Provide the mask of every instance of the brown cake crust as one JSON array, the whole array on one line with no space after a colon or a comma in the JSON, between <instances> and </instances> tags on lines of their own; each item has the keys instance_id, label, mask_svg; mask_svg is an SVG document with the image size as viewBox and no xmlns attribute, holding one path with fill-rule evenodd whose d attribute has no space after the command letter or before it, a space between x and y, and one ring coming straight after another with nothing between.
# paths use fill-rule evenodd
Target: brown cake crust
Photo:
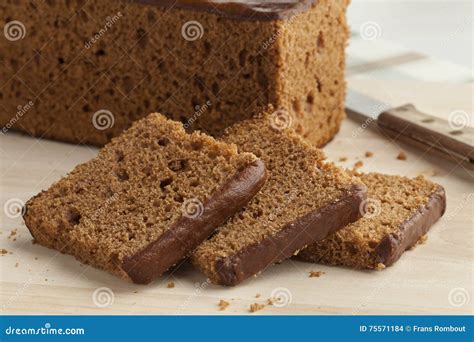
<instances>
[{"instance_id":1,"label":"brown cake crust","mask_svg":"<svg viewBox=\"0 0 474 342\"><path fill-rule=\"evenodd\" d=\"M175 264L196 247L212 233L214 229L222 224L233 214L243 207L247 202L253 198L266 181L266 170L262 160L257 160L238 173L219 189L203 204L203 214L196 218L182 217L171 226L169 230L156 241L134 255L125 257L122 263L121 267L134 283L145 284L149 283L154 279L164 273L170 266Z\"/></svg>"},{"instance_id":2,"label":"brown cake crust","mask_svg":"<svg viewBox=\"0 0 474 342\"><path fill-rule=\"evenodd\" d=\"M360 185L355 185L347 194L342 196L341 200L309 213L295 221L287 224L276 234L268 237L251 246L247 246L234 255L218 260L215 265L216 273L214 281L223 285L234 286L251 276L263 270L269 265L285 260L295 254L295 250L307 245L314 241L320 240L339 229L347 222L353 222L360 218L359 204L366 198L366 188Z\"/></svg>"}]
</instances>

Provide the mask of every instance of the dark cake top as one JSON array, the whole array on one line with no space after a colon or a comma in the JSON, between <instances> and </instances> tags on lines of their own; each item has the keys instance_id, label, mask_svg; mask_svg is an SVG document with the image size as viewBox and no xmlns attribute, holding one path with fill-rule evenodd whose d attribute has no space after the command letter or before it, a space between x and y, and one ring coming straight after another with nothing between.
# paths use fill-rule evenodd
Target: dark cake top
<instances>
[{"instance_id":1,"label":"dark cake top","mask_svg":"<svg viewBox=\"0 0 474 342\"><path fill-rule=\"evenodd\" d=\"M257 1L247 0L159 0L132 0L136 2L152 5L156 5L168 8L175 8L209 12L228 17L244 20L273 20L286 19L297 14L304 12L310 8L317 0L259 0Z\"/></svg>"}]
</instances>

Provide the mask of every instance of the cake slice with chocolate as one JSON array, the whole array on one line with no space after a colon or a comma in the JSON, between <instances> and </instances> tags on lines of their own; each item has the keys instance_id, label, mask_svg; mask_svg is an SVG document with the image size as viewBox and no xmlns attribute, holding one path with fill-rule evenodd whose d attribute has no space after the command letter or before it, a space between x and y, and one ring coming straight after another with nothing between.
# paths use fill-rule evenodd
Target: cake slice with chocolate
<instances>
[{"instance_id":1,"label":"cake slice with chocolate","mask_svg":"<svg viewBox=\"0 0 474 342\"><path fill-rule=\"evenodd\" d=\"M167 119L159 114L152 114L136 123L132 127L101 150L96 158L78 166L68 175L28 201L24 220L37 243L73 255L82 262L87 263L138 283L149 283L188 254L230 216L239 210L255 195L265 182L266 174L264 163L251 153L238 153L236 147L222 142L200 133L187 134L179 123Z\"/></svg>"},{"instance_id":2,"label":"cake slice with chocolate","mask_svg":"<svg viewBox=\"0 0 474 342\"><path fill-rule=\"evenodd\" d=\"M379 269L389 266L396 262L406 250L414 246L428 231L433 224L444 214L446 206L446 199L444 189L440 186L420 176L414 179L398 176L385 175L377 173L359 174L360 178L368 188L368 198L361 207L364 217L342 229L326 239L315 243L307 247L298 254L297 258L307 261L332 265L342 265L356 268Z\"/></svg>"},{"instance_id":3,"label":"cake slice with chocolate","mask_svg":"<svg viewBox=\"0 0 474 342\"><path fill-rule=\"evenodd\" d=\"M272 264L288 258L307 245L325 237L359 218L359 207L365 197L365 187L356 179L346 174L332 164L324 162L323 152L307 144L285 125L278 111L270 115L266 115L240 123L227 130L222 140L237 145L240 151L251 151L265 162L269 174L267 182L259 193L238 213L231 218L208 240L202 243L193 254L192 262L207 275L213 283L225 285L236 285L251 276L257 274Z\"/></svg>"}]
</instances>

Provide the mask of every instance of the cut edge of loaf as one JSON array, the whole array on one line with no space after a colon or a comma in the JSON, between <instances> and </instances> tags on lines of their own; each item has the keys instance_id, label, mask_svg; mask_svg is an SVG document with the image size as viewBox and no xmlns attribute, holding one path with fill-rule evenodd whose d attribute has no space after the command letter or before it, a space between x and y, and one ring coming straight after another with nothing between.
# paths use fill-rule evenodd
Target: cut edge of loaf
<instances>
[{"instance_id":1,"label":"cut edge of loaf","mask_svg":"<svg viewBox=\"0 0 474 342\"><path fill-rule=\"evenodd\" d=\"M192 129L199 129L216 135L231 124L247 118L261 106L271 103L292 113L295 124L301 126L301 134L317 145L324 145L337 132L344 113L344 49L347 39L347 27L344 15L348 0L321 0L313 3L310 9L288 19L250 22L223 18L216 14L175 9L168 10L159 6L109 0L98 2L87 2L80 6L66 1L57 1L44 8L41 16L35 16L33 11L23 11L29 0L18 0L7 7L8 15L36 28L35 33L16 43L0 40L0 50L5 50L5 78L3 102L4 112L0 111L0 124L36 136L77 143L103 145L122 132L146 113L156 109ZM107 19L120 20L120 25L113 25L98 42L88 41L84 50L84 37L94 37L97 29L95 22L107 21ZM202 24L203 35L190 43L182 34L183 23L197 22ZM107 70L108 77L97 78L96 71ZM41 50L41 57L33 58L33 50ZM16 111L21 120L13 120L10 114ZM17 111L18 104L27 104L24 111ZM92 15L95 20L84 20L85 13ZM47 92L42 91L45 84L51 84ZM29 68L17 68L30 61ZM69 94L82 94L79 100ZM169 53L170 44L174 46L173 53ZM189 56L193 56L194 63L189 63ZM42 40L50 43L43 48ZM96 72L92 72L91 65L95 65ZM79 74L82 82L76 82ZM124 56L122 49L129 51Z\"/></svg>"}]
</instances>

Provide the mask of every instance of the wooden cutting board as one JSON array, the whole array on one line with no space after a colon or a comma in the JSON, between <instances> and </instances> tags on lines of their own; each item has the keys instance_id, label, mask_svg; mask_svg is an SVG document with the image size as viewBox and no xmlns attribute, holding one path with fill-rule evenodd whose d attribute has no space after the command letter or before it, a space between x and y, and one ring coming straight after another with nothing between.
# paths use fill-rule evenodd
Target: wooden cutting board
<instances>
[{"instance_id":1,"label":"wooden cutting board","mask_svg":"<svg viewBox=\"0 0 474 342\"><path fill-rule=\"evenodd\" d=\"M445 187L448 199L447 214L431 229L427 242L404 254L399 262L383 271L360 271L336 267L329 267L289 260L272 267L258 277L254 278L235 288L227 288L208 284L203 276L186 263L149 286L132 285L100 271L81 264L70 257L31 243L32 239L21 218L9 218L2 212L0 247L8 252L0 257L1 269L1 297L3 314L247 314L251 303L264 303L276 292L285 294L289 304L285 306L274 305L252 314L473 314L473 212L474 175L454 165L422 155L418 150L386 140L374 130L361 128L359 123L349 119L344 122L341 132L325 149L328 156L342 166L351 167L358 161L363 161L362 171L373 171L411 176L422 174ZM41 140L11 133L0 136L1 205L13 198L25 201L71 170L76 164L92 158L98 152L94 148ZM473 85L436 84L409 82L377 81L352 77L348 83L358 91L397 103L413 102L423 111L446 118L453 110L464 110L472 117ZM231 303L225 311L218 311L218 303L221 298ZM319 277L309 278L309 271L326 272ZM406 152L407 160L397 160L400 151ZM374 152L373 158L365 158L365 151ZM340 157L346 157L348 161L338 162ZM167 288L170 282L174 283L174 288Z\"/></svg>"}]
</instances>

